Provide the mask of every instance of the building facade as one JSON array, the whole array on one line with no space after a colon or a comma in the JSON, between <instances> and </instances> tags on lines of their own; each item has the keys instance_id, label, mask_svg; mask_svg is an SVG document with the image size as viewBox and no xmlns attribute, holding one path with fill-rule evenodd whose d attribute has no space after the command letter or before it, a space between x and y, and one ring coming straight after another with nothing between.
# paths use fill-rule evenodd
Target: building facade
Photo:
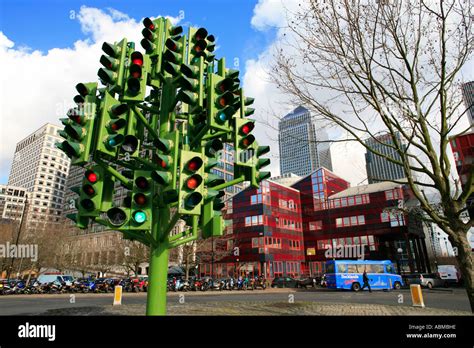
<instances>
[{"instance_id":1,"label":"building facade","mask_svg":"<svg viewBox=\"0 0 474 348\"><path fill-rule=\"evenodd\" d=\"M385 158L375 154L375 153L368 150L365 155L366 161L366 166L368 181L369 184L391 180L397 180L405 178L405 174L402 166L391 162ZM390 134L385 134L369 139L365 142L369 147L378 152L397 161L401 161L401 156L391 147L394 143ZM397 135L398 141L401 142L400 134L398 132Z\"/></svg>"},{"instance_id":2,"label":"building facade","mask_svg":"<svg viewBox=\"0 0 474 348\"><path fill-rule=\"evenodd\" d=\"M44 226L49 223L59 223L61 218L64 195L66 188L66 181L69 171L70 160L64 153L55 147L55 143L63 140L59 135L60 128L52 124L46 124L20 142L16 145L11 171L9 176L8 185L26 188L28 192L29 201L28 206L28 226L33 227L37 227Z\"/></svg>"},{"instance_id":3,"label":"building facade","mask_svg":"<svg viewBox=\"0 0 474 348\"><path fill-rule=\"evenodd\" d=\"M472 173L472 167L474 164L474 131L458 136L450 141L455 161L456 167L460 180L461 185L463 187L468 183L469 177ZM474 194L471 194L467 201L468 211L470 218L474 218Z\"/></svg>"},{"instance_id":4,"label":"building facade","mask_svg":"<svg viewBox=\"0 0 474 348\"><path fill-rule=\"evenodd\" d=\"M349 247L354 253L344 258L388 259L397 263L398 269L404 272L431 272L424 237L424 229L422 223L413 217L408 216L396 210L401 201L413 199L407 188L399 184L388 182L358 186L344 189L344 181L337 177L328 182L324 168L316 172L294 185L301 193L301 203L304 207L303 214L303 222L305 253L308 271L312 275L321 275L324 271L324 266L329 257L333 257L333 253L327 253L328 249L334 250ZM328 187L332 180L333 186L328 193ZM324 195L320 195L321 190L325 191ZM361 254L355 255L356 250Z\"/></svg>"},{"instance_id":5,"label":"building facade","mask_svg":"<svg viewBox=\"0 0 474 348\"><path fill-rule=\"evenodd\" d=\"M234 233L226 238L229 255L222 258L215 267L214 274L218 276L241 275L245 274L254 275L264 275L268 278L280 276L298 276L304 266L303 241L303 235L299 192L292 188L284 186L270 180L261 182L259 189L249 188L233 196L233 211L231 215Z\"/></svg>"},{"instance_id":6,"label":"building facade","mask_svg":"<svg viewBox=\"0 0 474 348\"><path fill-rule=\"evenodd\" d=\"M26 216L27 195L27 191L25 188L13 186L3 185L0 184L0 222L4 223L11 222L16 222L20 221L24 212Z\"/></svg>"},{"instance_id":7,"label":"building facade","mask_svg":"<svg viewBox=\"0 0 474 348\"><path fill-rule=\"evenodd\" d=\"M462 86L462 91L464 103L466 107L468 116L470 121L470 124L473 125L474 123L474 81L469 82L465 83Z\"/></svg>"},{"instance_id":8,"label":"building facade","mask_svg":"<svg viewBox=\"0 0 474 348\"><path fill-rule=\"evenodd\" d=\"M279 135L278 135L280 155L280 171L281 175L292 173L302 176L307 175L318 168L322 166L332 170L332 165L330 147L326 131L314 121L309 110L301 106L299 106L280 120L279 125Z\"/></svg>"}]
</instances>

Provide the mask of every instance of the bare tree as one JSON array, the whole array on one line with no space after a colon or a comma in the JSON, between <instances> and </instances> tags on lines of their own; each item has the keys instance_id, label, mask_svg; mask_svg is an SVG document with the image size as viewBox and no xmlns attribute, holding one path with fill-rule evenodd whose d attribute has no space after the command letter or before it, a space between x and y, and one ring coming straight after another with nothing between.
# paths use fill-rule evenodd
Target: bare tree
<instances>
[{"instance_id":1,"label":"bare tree","mask_svg":"<svg viewBox=\"0 0 474 348\"><path fill-rule=\"evenodd\" d=\"M118 250L118 256L121 263L126 271L128 276L132 273L137 276L139 272L139 268L142 263L148 262L149 252L149 248L141 243L134 241L130 241L122 238L122 243Z\"/></svg>"},{"instance_id":2,"label":"bare tree","mask_svg":"<svg viewBox=\"0 0 474 348\"><path fill-rule=\"evenodd\" d=\"M473 225L473 219L465 218L468 199L473 193L474 184L472 170L466 184L461 188L453 178L451 163L448 156L450 139L457 130L459 135L470 129L459 129L465 113L460 92L460 70L471 57L473 50L472 0L426 1L413 1L311 0L301 4L296 12L287 11L288 25L283 39L275 54L275 62L270 73L272 81L296 103L306 105L316 117L342 130L348 137L341 140L358 142L371 152L391 162L402 166L409 185L426 216L448 234L450 242L457 250L457 258L465 283L471 307L474 312L474 297L473 290L474 276L472 251L466 234ZM386 156L369 143L388 147L399 156ZM381 133L388 133L392 142L383 143L376 138ZM438 195L439 203L434 205L427 194L430 190Z\"/></svg>"}]
</instances>

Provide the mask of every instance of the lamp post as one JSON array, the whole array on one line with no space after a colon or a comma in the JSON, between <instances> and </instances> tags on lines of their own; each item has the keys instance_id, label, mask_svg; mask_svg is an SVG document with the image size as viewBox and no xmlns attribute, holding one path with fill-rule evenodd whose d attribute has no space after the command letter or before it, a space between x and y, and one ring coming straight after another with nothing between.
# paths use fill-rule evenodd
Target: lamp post
<instances>
[{"instance_id":1,"label":"lamp post","mask_svg":"<svg viewBox=\"0 0 474 348\"><path fill-rule=\"evenodd\" d=\"M397 262L398 272L400 276L402 274L401 267L401 256L403 252L402 248L398 248L397 251Z\"/></svg>"}]
</instances>

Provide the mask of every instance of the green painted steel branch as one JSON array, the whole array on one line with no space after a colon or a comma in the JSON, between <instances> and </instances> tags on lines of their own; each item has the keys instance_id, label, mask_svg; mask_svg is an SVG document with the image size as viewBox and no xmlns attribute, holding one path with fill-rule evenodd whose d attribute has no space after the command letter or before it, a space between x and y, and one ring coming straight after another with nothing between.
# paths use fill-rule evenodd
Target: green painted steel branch
<instances>
[{"instance_id":1,"label":"green painted steel branch","mask_svg":"<svg viewBox=\"0 0 474 348\"><path fill-rule=\"evenodd\" d=\"M229 132L224 131L221 131L211 134L206 135L202 137L202 140L206 140L211 139L225 135L229 133Z\"/></svg>"},{"instance_id":2,"label":"green painted steel branch","mask_svg":"<svg viewBox=\"0 0 474 348\"><path fill-rule=\"evenodd\" d=\"M133 107L134 114L137 116L138 120L142 123L152 136L156 139L160 138L159 137L158 133L154 130L148 122L145 117L141 112L135 104Z\"/></svg>"},{"instance_id":3,"label":"green painted steel branch","mask_svg":"<svg viewBox=\"0 0 474 348\"><path fill-rule=\"evenodd\" d=\"M176 235L170 236L169 239L170 242L173 242L189 235L193 233L191 232L193 231L187 230Z\"/></svg>"},{"instance_id":4,"label":"green painted steel branch","mask_svg":"<svg viewBox=\"0 0 474 348\"><path fill-rule=\"evenodd\" d=\"M180 245L185 244L191 241L197 240L198 236L198 216L193 214L192 219L192 231L191 236L172 242L170 242L169 247L171 248L176 247Z\"/></svg>"},{"instance_id":5,"label":"green painted steel branch","mask_svg":"<svg viewBox=\"0 0 474 348\"><path fill-rule=\"evenodd\" d=\"M175 213L173 216L166 229L163 230L163 234L160 238L160 240L164 239L165 236L169 234L174 227L176 223L179 219L181 216L181 214ZM171 239L173 237L170 237L170 241Z\"/></svg>"},{"instance_id":6,"label":"green painted steel branch","mask_svg":"<svg viewBox=\"0 0 474 348\"><path fill-rule=\"evenodd\" d=\"M218 191L227 187L232 186L236 184L238 184L244 181L245 181L245 176L243 175L238 178L213 187L210 188L213 190Z\"/></svg>"},{"instance_id":7,"label":"green painted steel branch","mask_svg":"<svg viewBox=\"0 0 474 348\"><path fill-rule=\"evenodd\" d=\"M158 243L149 232L145 232L144 235L146 239L150 242L150 246L151 244L155 249L158 245Z\"/></svg>"},{"instance_id":8,"label":"green painted steel branch","mask_svg":"<svg viewBox=\"0 0 474 348\"><path fill-rule=\"evenodd\" d=\"M154 108L146 106L146 105L137 104L136 107L137 107L143 110L152 112L153 113L157 114L159 111L159 109Z\"/></svg>"},{"instance_id":9,"label":"green painted steel branch","mask_svg":"<svg viewBox=\"0 0 474 348\"><path fill-rule=\"evenodd\" d=\"M190 145L191 148L194 148L200 141L202 137L206 134L209 129L209 126L207 125L205 125L201 131L194 138L191 144Z\"/></svg>"},{"instance_id":10,"label":"green painted steel branch","mask_svg":"<svg viewBox=\"0 0 474 348\"><path fill-rule=\"evenodd\" d=\"M133 185L133 181L129 179L124 176L114 168L101 160L96 158L95 160L97 164L101 165L106 171L115 177L125 185L128 189L132 189Z\"/></svg>"}]
</instances>

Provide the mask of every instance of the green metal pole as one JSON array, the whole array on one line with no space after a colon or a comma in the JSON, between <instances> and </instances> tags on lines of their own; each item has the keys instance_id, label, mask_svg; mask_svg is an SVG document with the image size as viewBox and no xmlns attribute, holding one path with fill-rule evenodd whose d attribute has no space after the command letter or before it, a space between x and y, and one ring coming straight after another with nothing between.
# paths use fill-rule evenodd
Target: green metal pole
<instances>
[{"instance_id":1,"label":"green metal pole","mask_svg":"<svg viewBox=\"0 0 474 348\"><path fill-rule=\"evenodd\" d=\"M169 250L168 249L168 235L163 240L158 242L158 244L156 248L151 247L150 255L149 276L149 286L147 294L147 303L146 316L162 316L166 315L166 300L168 265ZM162 231L169 219L169 208L159 209L155 207L153 211L152 234L154 239L158 241Z\"/></svg>"}]
</instances>

